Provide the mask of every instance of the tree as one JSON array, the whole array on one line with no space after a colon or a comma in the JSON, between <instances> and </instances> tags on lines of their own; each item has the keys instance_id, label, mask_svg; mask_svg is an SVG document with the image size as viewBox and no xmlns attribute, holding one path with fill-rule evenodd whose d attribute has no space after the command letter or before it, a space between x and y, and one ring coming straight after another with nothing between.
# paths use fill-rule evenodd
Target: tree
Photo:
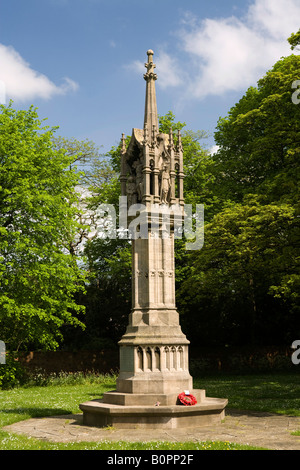
<instances>
[{"instance_id":1,"label":"tree","mask_svg":"<svg viewBox=\"0 0 300 470\"><path fill-rule=\"evenodd\" d=\"M77 207L76 219L78 222L78 230L75 237L70 241L69 250L72 255L79 255L83 253L85 242L97 237L97 230L102 221L99 219L95 210L100 203L109 199L109 194L116 194L112 182L116 187L116 173L106 155L100 153L100 148L96 146L94 142L89 140L80 141L74 138L66 138L53 136L52 140L55 150L62 151L70 158L70 169L72 169L78 174L78 182L76 189L77 200L73 207Z\"/></svg>"},{"instance_id":2,"label":"tree","mask_svg":"<svg viewBox=\"0 0 300 470\"><path fill-rule=\"evenodd\" d=\"M184 196L186 204L204 204L207 215L211 212L211 207L216 201L209 189L208 185L211 181L212 175L210 169L210 164L211 158L208 152L200 142L208 137L207 133L201 130L195 131L184 129L187 123L175 122L175 115L170 111L165 115L159 117L160 132L169 134L169 129L172 128L174 135L174 143L177 144L177 131L180 130L181 132L183 151L183 162L185 178L184 181Z\"/></svg>"},{"instance_id":3,"label":"tree","mask_svg":"<svg viewBox=\"0 0 300 470\"><path fill-rule=\"evenodd\" d=\"M300 45L300 28L297 33L292 33L292 34L288 39L289 42L291 46L291 48L293 51L296 47Z\"/></svg>"},{"instance_id":4,"label":"tree","mask_svg":"<svg viewBox=\"0 0 300 470\"><path fill-rule=\"evenodd\" d=\"M299 78L300 62L300 56L291 55L277 62L274 66L258 83L257 88L251 87L236 105L229 112L227 117L219 120L215 137L216 143L220 146L220 150L213 156L215 179L214 190L224 200L241 202L246 194L260 194L263 201L289 203L296 206L299 212L299 163L300 145L299 141L300 127L300 106L294 104L292 100L292 83Z\"/></svg>"},{"instance_id":5,"label":"tree","mask_svg":"<svg viewBox=\"0 0 300 470\"><path fill-rule=\"evenodd\" d=\"M67 138L60 136L53 135L51 140L52 140L55 150L63 150L68 157L70 157L70 164L73 168L75 164L77 168L79 165L84 170L86 166L99 159L100 155L99 151L99 147L96 146L94 142L87 139L83 141L80 141L74 138Z\"/></svg>"},{"instance_id":6,"label":"tree","mask_svg":"<svg viewBox=\"0 0 300 470\"><path fill-rule=\"evenodd\" d=\"M185 318L193 322L191 333L205 340L221 344L262 343L283 343L289 341L299 326L299 286L300 282L299 263L299 202L300 106L293 103L292 96L292 84L299 78L300 56L291 55L278 61L266 75L258 81L257 87L250 87L238 103L229 111L228 116L219 120L215 136L219 151L212 156L209 168L213 175L208 186L210 190L218 199L210 218L206 220L204 249L189 256L190 270L186 271L187 277L179 293L179 302ZM197 331L197 322L202 326Z\"/></svg>"},{"instance_id":7,"label":"tree","mask_svg":"<svg viewBox=\"0 0 300 470\"><path fill-rule=\"evenodd\" d=\"M208 344L226 344L233 345L282 343L291 341L298 321L299 310L292 310L289 294L276 297L274 292L281 292L286 282L286 276L297 276L297 260L293 259L296 235L299 230L299 223L290 205L263 205L253 196L242 204L236 204L219 212L205 228L205 247L200 251L194 253L191 259L192 268L191 273L181 286L179 293L180 303L186 318L193 319L193 327L190 332L192 337Z\"/></svg>"},{"instance_id":8,"label":"tree","mask_svg":"<svg viewBox=\"0 0 300 470\"><path fill-rule=\"evenodd\" d=\"M76 257L70 255L69 248L78 228L75 218L75 204L76 200L75 187L78 182L78 176L74 170L70 169L72 158L63 151L54 149L52 140L55 130L42 126L36 110L31 106L28 111L15 111L11 104L6 107L1 105L0 124L0 312L0 336L10 350L29 347L56 348L61 338L61 329L64 325L83 326L78 317L84 308L75 302L74 295L84 287L82 270L78 267Z\"/></svg>"}]
</instances>

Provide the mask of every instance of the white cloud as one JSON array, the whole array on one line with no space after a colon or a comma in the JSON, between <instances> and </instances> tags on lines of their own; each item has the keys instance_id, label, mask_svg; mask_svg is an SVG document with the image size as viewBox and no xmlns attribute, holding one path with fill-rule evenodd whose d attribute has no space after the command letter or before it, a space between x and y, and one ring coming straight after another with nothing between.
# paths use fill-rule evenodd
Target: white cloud
<instances>
[{"instance_id":1,"label":"white cloud","mask_svg":"<svg viewBox=\"0 0 300 470\"><path fill-rule=\"evenodd\" d=\"M63 84L59 86L55 84L46 76L34 70L30 66L12 46L6 46L0 43L0 62L1 66L0 71L0 81L5 84L6 96L6 100L13 99L19 101L25 101L38 98L49 99L56 95L63 95L71 91L76 91L78 88L78 84L69 78L64 78Z\"/></svg>"},{"instance_id":2,"label":"white cloud","mask_svg":"<svg viewBox=\"0 0 300 470\"><path fill-rule=\"evenodd\" d=\"M6 102L6 89L5 84L4 82L0 80L0 104L5 104Z\"/></svg>"},{"instance_id":3,"label":"white cloud","mask_svg":"<svg viewBox=\"0 0 300 470\"><path fill-rule=\"evenodd\" d=\"M217 153L220 148L221 147L217 145L213 145L209 150L208 153L211 155L215 155L213 154Z\"/></svg>"},{"instance_id":4,"label":"white cloud","mask_svg":"<svg viewBox=\"0 0 300 470\"><path fill-rule=\"evenodd\" d=\"M277 40L285 39L290 36L292 32L296 32L299 28L300 5L298 0L257 0L249 7L248 14L248 20L250 24L252 23L254 29L260 30L261 32L265 30L266 33Z\"/></svg>"},{"instance_id":5,"label":"white cloud","mask_svg":"<svg viewBox=\"0 0 300 470\"><path fill-rule=\"evenodd\" d=\"M229 91L246 90L250 85L255 85L258 79L281 57L291 53L287 39L292 32L296 32L299 28L300 6L299 0L256 0L250 5L246 17L240 19L234 16L226 18L214 19L207 18L200 22L188 12L182 23L184 27L180 34L182 50L188 54L190 61L189 84L186 91L193 97L202 98L208 95L222 95Z\"/></svg>"},{"instance_id":6,"label":"white cloud","mask_svg":"<svg viewBox=\"0 0 300 470\"><path fill-rule=\"evenodd\" d=\"M175 87L183 84L183 80L180 71L181 73L180 67L177 62L175 58L162 51L158 54L156 62L157 67L159 75L159 85L163 88L171 87Z\"/></svg>"},{"instance_id":7,"label":"white cloud","mask_svg":"<svg viewBox=\"0 0 300 470\"><path fill-rule=\"evenodd\" d=\"M135 60L124 67L135 72L138 74L141 74L146 73L145 66L144 68L144 63L141 62L137 60Z\"/></svg>"}]
</instances>

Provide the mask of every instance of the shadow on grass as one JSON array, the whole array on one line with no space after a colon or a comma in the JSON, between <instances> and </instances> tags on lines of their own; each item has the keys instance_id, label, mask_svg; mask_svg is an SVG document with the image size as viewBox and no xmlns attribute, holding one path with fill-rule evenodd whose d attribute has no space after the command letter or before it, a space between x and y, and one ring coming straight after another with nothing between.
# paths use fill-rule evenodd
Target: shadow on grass
<instances>
[{"instance_id":1,"label":"shadow on grass","mask_svg":"<svg viewBox=\"0 0 300 470\"><path fill-rule=\"evenodd\" d=\"M226 414L235 417L246 416L259 417L259 418L263 417L280 416L280 415L275 413L264 411L246 410L231 408L226 408Z\"/></svg>"},{"instance_id":2,"label":"shadow on grass","mask_svg":"<svg viewBox=\"0 0 300 470\"><path fill-rule=\"evenodd\" d=\"M20 414L20 419L22 415L28 415L32 418L57 416L62 415L70 415L73 411L59 408L39 408L31 407L33 408L24 407L26 408L2 409L1 408L0 413L7 414L12 414L16 415ZM24 418L27 419L29 418Z\"/></svg>"}]
</instances>

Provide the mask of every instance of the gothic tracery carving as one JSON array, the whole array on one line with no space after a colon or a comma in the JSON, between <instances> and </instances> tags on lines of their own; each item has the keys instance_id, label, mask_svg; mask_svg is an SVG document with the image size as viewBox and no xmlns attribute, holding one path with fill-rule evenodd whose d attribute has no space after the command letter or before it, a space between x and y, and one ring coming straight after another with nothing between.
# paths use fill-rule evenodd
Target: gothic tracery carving
<instances>
[{"instance_id":1,"label":"gothic tracery carving","mask_svg":"<svg viewBox=\"0 0 300 470\"><path fill-rule=\"evenodd\" d=\"M185 369L184 358L184 347L180 345L178 346L173 345L171 346L165 346L162 348L158 346L138 346L136 350L137 354L137 367L140 372L151 371L155 371L164 369L171 370L181 370Z\"/></svg>"}]
</instances>

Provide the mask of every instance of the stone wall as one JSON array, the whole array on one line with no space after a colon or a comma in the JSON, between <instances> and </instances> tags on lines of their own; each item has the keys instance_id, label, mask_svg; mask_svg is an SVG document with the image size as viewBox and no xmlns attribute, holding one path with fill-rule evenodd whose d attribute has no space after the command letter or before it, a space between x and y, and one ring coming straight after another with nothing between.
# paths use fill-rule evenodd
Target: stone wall
<instances>
[{"instance_id":1,"label":"stone wall","mask_svg":"<svg viewBox=\"0 0 300 470\"><path fill-rule=\"evenodd\" d=\"M192 347L190 351L190 371L193 376L197 376L209 372L236 372L240 373L254 371L280 370L282 371L294 368L291 359L292 350L288 347L248 348L217 349L195 348ZM118 372L119 368L119 350L113 350L91 351L66 352L66 351L31 352L19 354L19 360L28 370L39 370L48 373L71 372L92 372L103 373Z\"/></svg>"},{"instance_id":2,"label":"stone wall","mask_svg":"<svg viewBox=\"0 0 300 470\"><path fill-rule=\"evenodd\" d=\"M40 351L24 353L20 353L18 360L29 370L39 370L46 373L73 372L87 372L108 373L112 371L117 371L119 362L119 353L117 349L115 350L89 351L66 352L68 351L50 351L44 352Z\"/></svg>"},{"instance_id":3,"label":"stone wall","mask_svg":"<svg viewBox=\"0 0 300 470\"><path fill-rule=\"evenodd\" d=\"M221 349L211 349L191 348L190 353L190 371L192 375L199 376L203 373L212 372L237 373L241 374L250 372L287 371L296 369L292 362L291 357L293 350L289 347L268 346L266 347L232 347Z\"/></svg>"}]
</instances>

